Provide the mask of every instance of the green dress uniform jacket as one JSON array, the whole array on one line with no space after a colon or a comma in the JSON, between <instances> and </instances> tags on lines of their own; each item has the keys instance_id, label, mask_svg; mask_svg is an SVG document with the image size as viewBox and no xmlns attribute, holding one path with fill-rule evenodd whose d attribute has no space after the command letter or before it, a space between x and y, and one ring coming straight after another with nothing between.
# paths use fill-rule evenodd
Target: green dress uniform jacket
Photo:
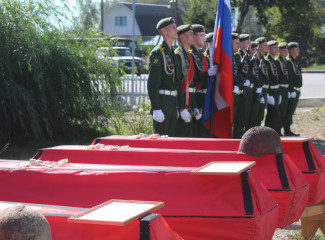
<instances>
[{"instance_id":1,"label":"green dress uniform jacket","mask_svg":"<svg viewBox=\"0 0 325 240\"><path fill-rule=\"evenodd\" d=\"M233 134L233 138L235 138L240 139L243 135L245 132L245 128L247 124L251 104L252 96L252 85L251 85L247 87L242 86L242 93L240 94L238 112L235 120L234 121ZM241 71L241 72L236 73L241 75L244 82L247 79L249 70L250 58L248 55L246 57L244 52L240 49L239 51L241 59L241 64L243 64Z\"/></svg>"},{"instance_id":2,"label":"green dress uniform jacket","mask_svg":"<svg viewBox=\"0 0 325 240\"><path fill-rule=\"evenodd\" d=\"M154 47L150 54L149 59L149 73L147 86L148 90L148 94L151 102L151 106L152 110L157 110L161 109L165 116L165 120L161 123L153 120L153 124L154 132L161 135L175 136L176 123L177 119L177 95L179 91L180 87L180 81L177 76L176 57L172 49L171 50L164 40L163 43Z\"/></svg>"},{"instance_id":3,"label":"green dress uniform jacket","mask_svg":"<svg viewBox=\"0 0 325 240\"><path fill-rule=\"evenodd\" d=\"M279 133L281 129L281 121L280 114L279 101L280 91L279 86L278 69L276 65L276 61L269 55L267 55L266 58L268 66L269 72L269 87L268 92L269 96L273 96L275 102L274 105L268 104L267 105L267 113L265 121L265 126L272 128Z\"/></svg>"},{"instance_id":4,"label":"green dress uniform jacket","mask_svg":"<svg viewBox=\"0 0 325 240\"><path fill-rule=\"evenodd\" d=\"M193 45L192 48L192 53L191 53L195 63L195 69L194 78L193 80L196 86L195 89L195 94L197 107L199 110L202 115L203 113L204 103L208 85L209 77L207 70L209 69L210 65L209 59L207 58L201 50L197 50ZM206 137L206 138L210 137L210 133L208 129L202 124L202 118L201 118L197 121L194 117L193 120L193 137Z\"/></svg>"},{"instance_id":5,"label":"green dress uniform jacket","mask_svg":"<svg viewBox=\"0 0 325 240\"><path fill-rule=\"evenodd\" d=\"M290 94L289 89L289 84L290 78L289 80L288 62L283 58L279 55L276 59L276 63L278 70L279 82L280 94L282 99L280 105L279 104L280 111L281 125L281 129L284 125L285 119L287 114L288 106L288 102L289 98L288 94Z\"/></svg>"},{"instance_id":6,"label":"green dress uniform jacket","mask_svg":"<svg viewBox=\"0 0 325 240\"><path fill-rule=\"evenodd\" d=\"M191 49L188 50L188 52L183 52L184 54L185 62L188 75L189 87L189 105L186 104L186 83L185 76L182 70L182 63L180 47L175 50L176 58L176 63L177 69L178 79L181 79L181 84L179 93L177 98L178 100L178 109L187 109L191 115L192 118L190 122L186 123L179 115L176 126L176 137L192 137L193 131L193 118L194 120L193 112L194 108L197 108L197 105L195 95L195 89L196 85L193 80L195 69L194 64L194 60L191 54Z\"/></svg>"},{"instance_id":7,"label":"green dress uniform jacket","mask_svg":"<svg viewBox=\"0 0 325 240\"><path fill-rule=\"evenodd\" d=\"M289 55L286 59L288 63L289 77L289 90L292 94L292 92L296 92L296 97L294 98L290 98L288 101L288 105L287 116L285 117L285 121L284 126L285 132L291 126L293 122L292 117L296 109L300 96L300 92L302 85L302 78L301 67L293 57Z\"/></svg>"}]
</instances>

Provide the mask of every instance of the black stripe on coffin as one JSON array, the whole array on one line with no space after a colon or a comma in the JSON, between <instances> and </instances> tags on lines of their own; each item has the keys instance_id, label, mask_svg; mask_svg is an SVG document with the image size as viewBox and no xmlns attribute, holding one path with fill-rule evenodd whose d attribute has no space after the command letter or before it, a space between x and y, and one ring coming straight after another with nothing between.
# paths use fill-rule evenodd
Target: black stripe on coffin
<instances>
[{"instance_id":1,"label":"black stripe on coffin","mask_svg":"<svg viewBox=\"0 0 325 240\"><path fill-rule=\"evenodd\" d=\"M283 161L283 157L282 153L278 153L277 155L276 153L276 163L281 183L283 189L289 189L289 184L285 169L285 167Z\"/></svg>"},{"instance_id":2,"label":"black stripe on coffin","mask_svg":"<svg viewBox=\"0 0 325 240\"><path fill-rule=\"evenodd\" d=\"M241 178L243 195L244 204L246 215L251 215L254 213L252 196L251 189L248 180L248 172L251 170L247 170L241 174Z\"/></svg>"},{"instance_id":3,"label":"black stripe on coffin","mask_svg":"<svg viewBox=\"0 0 325 240\"><path fill-rule=\"evenodd\" d=\"M43 150L38 150L38 152L34 155L33 159L37 159L40 158L41 154L42 155Z\"/></svg>"},{"instance_id":4,"label":"black stripe on coffin","mask_svg":"<svg viewBox=\"0 0 325 240\"><path fill-rule=\"evenodd\" d=\"M303 150L305 155L305 159L306 158L309 169L310 170L316 170L313 158L311 152L310 153L309 143L310 142L307 141L303 142Z\"/></svg>"},{"instance_id":5,"label":"black stripe on coffin","mask_svg":"<svg viewBox=\"0 0 325 240\"><path fill-rule=\"evenodd\" d=\"M159 214L151 213L153 214L149 214L144 217L140 219L140 240L150 240L150 224L151 220L152 220L158 216L159 216Z\"/></svg>"},{"instance_id":6,"label":"black stripe on coffin","mask_svg":"<svg viewBox=\"0 0 325 240\"><path fill-rule=\"evenodd\" d=\"M101 140L100 138L96 138L94 144L98 144L102 141Z\"/></svg>"}]
</instances>

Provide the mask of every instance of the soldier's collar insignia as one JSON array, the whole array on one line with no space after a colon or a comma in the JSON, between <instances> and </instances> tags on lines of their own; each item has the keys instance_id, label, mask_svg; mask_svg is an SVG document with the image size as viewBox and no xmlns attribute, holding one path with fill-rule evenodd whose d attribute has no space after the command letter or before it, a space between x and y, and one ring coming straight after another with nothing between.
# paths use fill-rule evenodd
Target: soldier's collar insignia
<instances>
[{"instance_id":1,"label":"soldier's collar insignia","mask_svg":"<svg viewBox=\"0 0 325 240\"><path fill-rule=\"evenodd\" d=\"M289 61L291 61L291 58L289 57L286 59Z\"/></svg>"},{"instance_id":2,"label":"soldier's collar insignia","mask_svg":"<svg viewBox=\"0 0 325 240\"><path fill-rule=\"evenodd\" d=\"M165 46L164 48L161 44L158 48L159 51L160 49L161 53L165 48Z\"/></svg>"},{"instance_id":3,"label":"soldier's collar insignia","mask_svg":"<svg viewBox=\"0 0 325 240\"><path fill-rule=\"evenodd\" d=\"M194 51L191 49L190 49L186 52L191 53Z\"/></svg>"},{"instance_id":4,"label":"soldier's collar insignia","mask_svg":"<svg viewBox=\"0 0 325 240\"><path fill-rule=\"evenodd\" d=\"M176 54L181 55L181 53L179 49L176 53Z\"/></svg>"}]
</instances>

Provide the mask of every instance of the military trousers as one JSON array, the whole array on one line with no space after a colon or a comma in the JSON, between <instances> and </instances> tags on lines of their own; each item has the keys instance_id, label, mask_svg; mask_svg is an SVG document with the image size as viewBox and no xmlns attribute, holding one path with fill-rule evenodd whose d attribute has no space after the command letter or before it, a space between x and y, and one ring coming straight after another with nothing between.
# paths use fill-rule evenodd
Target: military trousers
<instances>
[{"instance_id":1,"label":"military trousers","mask_svg":"<svg viewBox=\"0 0 325 240\"><path fill-rule=\"evenodd\" d=\"M247 124L245 128L246 131L253 127L258 126L259 126L260 122L259 121L259 111L260 103L258 100L258 95L254 92L252 96L251 106L250 111L248 118ZM255 88L254 90L256 90Z\"/></svg>"},{"instance_id":2,"label":"military trousers","mask_svg":"<svg viewBox=\"0 0 325 240\"><path fill-rule=\"evenodd\" d=\"M196 107L194 103L196 102L194 93L189 93L189 105L186 109L188 110L191 115L191 121L187 123L182 119L180 115L179 116L178 120L177 118L176 129L176 136L179 137L193 137L193 128L194 118L195 120L193 113L195 107Z\"/></svg>"},{"instance_id":3,"label":"military trousers","mask_svg":"<svg viewBox=\"0 0 325 240\"><path fill-rule=\"evenodd\" d=\"M295 112L300 96L300 91L296 91L295 89L296 94L296 98L289 98L288 101L287 113L285 119L284 124L284 128L287 129L292 125L293 121L293 116Z\"/></svg>"},{"instance_id":4,"label":"military trousers","mask_svg":"<svg viewBox=\"0 0 325 240\"><path fill-rule=\"evenodd\" d=\"M202 123L202 117L198 120L197 121L194 117L193 120L193 137L205 138L209 138L210 136L210 132ZM197 107L201 113L202 115L203 113L203 111L205 99L206 93L201 93L197 92L195 96L196 96L196 101Z\"/></svg>"},{"instance_id":5,"label":"military trousers","mask_svg":"<svg viewBox=\"0 0 325 240\"><path fill-rule=\"evenodd\" d=\"M275 131L280 132L281 128L281 120L279 102L279 94L271 94L269 95L274 97L275 103L274 105L268 104L267 105L267 113L265 121L265 126L269 127L274 129Z\"/></svg>"},{"instance_id":6,"label":"military trousers","mask_svg":"<svg viewBox=\"0 0 325 240\"><path fill-rule=\"evenodd\" d=\"M238 111L239 107L239 104L240 94L233 94L233 123L234 123L237 116Z\"/></svg>"},{"instance_id":7,"label":"military trousers","mask_svg":"<svg viewBox=\"0 0 325 240\"><path fill-rule=\"evenodd\" d=\"M280 106L279 105L280 109L281 124L281 128L282 126L283 128L286 121L286 118L288 110L288 103L289 99L288 96L288 92L289 92L287 88L282 87L280 88L282 100Z\"/></svg>"},{"instance_id":8,"label":"military trousers","mask_svg":"<svg viewBox=\"0 0 325 240\"><path fill-rule=\"evenodd\" d=\"M240 94L239 101L239 107L238 112L236 118L234 122L233 133L233 138L240 139L243 135L245 132L245 128L247 123L250 110L251 107L252 95L253 88L248 87L245 94Z\"/></svg>"},{"instance_id":9,"label":"military trousers","mask_svg":"<svg viewBox=\"0 0 325 240\"><path fill-rule=\"evenodd\" d=\"M176 131L177 113L177 98L174 96L159 94L159 96L161 104L162 109L161 109L164 114L165 119L164 121L160 123L154 120L153 121L153 125L154 133L162 135L167 135L173 137L177 136L176 135Z\"/></svg>"}]
</instances>

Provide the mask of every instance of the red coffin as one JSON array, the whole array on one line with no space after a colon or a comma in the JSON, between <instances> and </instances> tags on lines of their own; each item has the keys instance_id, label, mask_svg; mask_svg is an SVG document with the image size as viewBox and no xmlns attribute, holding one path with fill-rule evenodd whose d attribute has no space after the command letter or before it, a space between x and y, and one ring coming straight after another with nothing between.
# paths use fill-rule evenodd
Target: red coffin
<instances>
[{"instance_id":1,"label":"red coffin","mask_svg":"<svg viewBox=\"0 0 325 240\"><path fill-rule=\"evenodd\" d=\"M129 239L136 240L140 240L140 225L138 220L125 226L114 226L94 224L76 223L67 222L67 218L87 210L85 209L63 206L47 205L23 203L24 205L32 208L44 215L48 222L51 228L52 236L52 240L101 240L105 239L116 240L124 240ZM150 240L181 240L182 238L175 233L161 216L159 216L150 221ZM6 202L0 202L0 210L18 203Z\"/></svg>"},{"instance_id":2,"label":"red coffin","mask_svg":"<svg viewBox=\"0 0 325 240\"><path fill-rule=\"evenodd\" d=\"M209 239L271 239L277 224L277 205L274 199L266 190L252 172L248 170L239 175L233 176L203 175L193 175L189 173L195 168L183 167L126 166L91 164L71 164L67 166L47 169L42 167L19 168L19 161L12 161L0 160L0 169L0 195L3 201L18 201L57 205L66 205L76 207L84 207L88 208L111 199L128 199L148 201L163 201L166 206L156 211L162 215L173 230L186 240Z\"/></svg>"},{"instance_id":3,"label":"red coffin","mask_svg":"<svg viewBox=\"0 0 325 240\"><path fill-rule=\"evenodd\" d=\"M315 205L325 198L325 159L323 156L310 140L312 138L300 137L281 137L283 149L302 172L310 185L309 190L308 205ZM113 136L98 138L93 141L93 144L98 143L109 145L120 145L118 146L128 145L132 147L151 148L187 149L206 150L237 151L240 143L240 139L221 139L187 138L174 138L176 137L151 139L148 137L141 137L137 139L131 139L131 136L114 135L116 136Z\"/></svg>"},{"instance_id":4,"label":"red coffin","mask_svg":"<svg viewBox=\"0 0 325 240\"><path fill-rule=\"evenodd\" d=\"M37 154L38 159L56 161L65 158L74 163L118 164L127 165L175 166L196 167L204 165L212 161L256 161L256 165L252 169L256 175L266 187L269 192L277 201L279 205L279 217L277 227L283 227L291 224L299 219L307 203L308 193L308 183L302 174L287 156L286 154L268 155L263 157L257 158L242 154L238 154L235 152L224 152L210 151L190 150L135 148L131 148L112 150L102 148L90 150L86 150L87 146L73 145L75 146L59 146L40 150Z\"/></svg>"}]
</instances>

